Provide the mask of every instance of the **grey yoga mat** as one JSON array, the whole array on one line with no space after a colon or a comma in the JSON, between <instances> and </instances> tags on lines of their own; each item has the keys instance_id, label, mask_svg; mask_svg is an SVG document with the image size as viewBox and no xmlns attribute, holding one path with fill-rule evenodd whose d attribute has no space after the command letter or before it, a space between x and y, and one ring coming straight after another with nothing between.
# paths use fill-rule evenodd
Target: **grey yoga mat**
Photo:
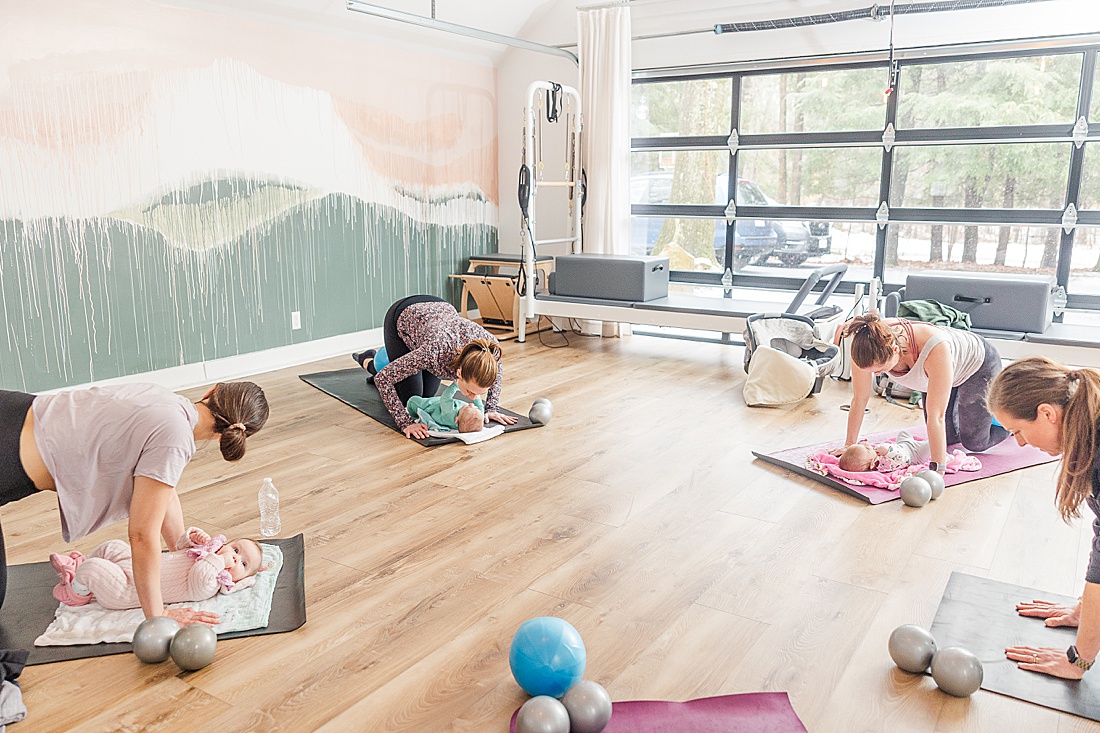
<instances>
[{"instance_id":1,"label":"grey yoga mat","mask_svg":"<svg viewBox=\"0 0 1100 733\"><path fill-rule=\"evenodd\" d=\"M35 647L33 642L52 622L59 602L52 597L52 589L57 583L57 575L49 562L9 566L6 598L0 612L0 649L23 649L31 652L26 665L31 665L131 652L133 646L128 643L105 643L67 646ZM293 537L260 541L279 546L283 553L283 566L276 583L268 626L257 629L220 634L218 639L289 632L301 627L306 621L304 582L304 536L299 534Z\"/></svg>"},{"instance_id":2,"label":"grey yoga mat","mask_svg":"<svg viewBox=\"0 0 1100 733\"><path fill-rule=\"evenodd\" d=\"M1016 603L1038 599L1071 604L1076 603L1076 599L960 573L953 571L931 627L938 649L960 645L978 656L984 668L982 689L1100 722L1100 678L1090 672L1080 681L1070 681L1018 669L1016 663L1005 658L1004 649L1010 646L1025 645L1067 649L1075 640L1076 628L1049 628L1039 619L1021 616L1015 610Z\"/></svg>"},{"instance_id":3,"label":"grey yoga mat","mask_svg":"<svg viewBox=\"0 0 1100 733\"><path fill-rule=\"evenodd\" d=\"M300 379L323 392L339 400L397 432L403 434L385 406L377 389L372 385L366 384L366 373L363 369L354 367L349 369L300 375ZM543 426L532 422L528 417L500 407L500 412L517 418L517 424L505 426L504 432L508 433ZM450 443L462 443L458 438L440 437L430 437L423 439L413 439L422 445L428 447Z\"/></svg>"}]
</instances>

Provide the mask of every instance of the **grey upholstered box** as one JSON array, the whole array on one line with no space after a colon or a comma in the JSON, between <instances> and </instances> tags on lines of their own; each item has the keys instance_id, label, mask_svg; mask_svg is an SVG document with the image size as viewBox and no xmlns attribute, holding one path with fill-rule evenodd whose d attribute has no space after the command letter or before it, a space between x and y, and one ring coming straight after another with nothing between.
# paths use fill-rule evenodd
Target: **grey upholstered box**
<instances>
[{"instance_id":1,"label":"grey upholstered box","mask_svg":"<svg viewBox=\"0 0 1100 733\"><path fill-rule=\"evenodd\" d=\"M555 257L554 293L560 296L604 299L635 302L648 301L668 296L669 257L595 254L570 254Z\"/></svg>"},{"instance_id":2,"label":"grey upholstered box","mask_svg":"<svg viewBox=\"0 0 1100 733\"><path fill-rule=\"evenodd\" d=\"M904 300L934 300L970 314L972 325L975 329L981 329L1041 333L1051 325L1053 314L1053 294L1057 283L1053 276L1009 275L978 273L928 272L907 275Z\"/></svg>"}]
</instances>

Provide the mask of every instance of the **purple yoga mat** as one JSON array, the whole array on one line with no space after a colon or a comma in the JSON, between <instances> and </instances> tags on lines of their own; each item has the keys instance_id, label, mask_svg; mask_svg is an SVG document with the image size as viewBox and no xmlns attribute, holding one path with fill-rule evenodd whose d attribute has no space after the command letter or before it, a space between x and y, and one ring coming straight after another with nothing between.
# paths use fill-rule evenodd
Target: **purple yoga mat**
<instances>
[{"instance_id":1,"label":"purple yoga mat","mask_svg":"<svg viewBox=\"0 0 1100 733\"><path fill-rule=\"evenodd\" d=\"M807 457L817 452L843 446L843 440L835 440L827 442L779 451L766 454L752 451L756 457L795 472L872 504L879 504L900 498L900 491L846 483L835 478L819 474L805 467ZM984 452L972 454L982 462L982 468L978 471L961 471L945 476L945 486L951 486L1049 462L1057 459L1031 446L1020 447L1014 439L1010 438ZM863 436L871 442L881 442L895 437L899 431L894 430ZM908 430L915 437L926 439L926 430L923 425ZM963 449L960 444L952 444L948 450Z\"/></svg>"},{"instance_id":2,"label":"purple yoga mat","mask_svg":"<svg viewBox=\"0 0 1100 733\"><path fill-rule=\"evenodd\" d=\"M657 701L636 701L614 702L611 720L602 733L806 733L806 729L791 706L786 692L761 692L710 697L683 702ZM511 718L510 731L514 733L518 708Z\"/></svg>"}]
</instances>

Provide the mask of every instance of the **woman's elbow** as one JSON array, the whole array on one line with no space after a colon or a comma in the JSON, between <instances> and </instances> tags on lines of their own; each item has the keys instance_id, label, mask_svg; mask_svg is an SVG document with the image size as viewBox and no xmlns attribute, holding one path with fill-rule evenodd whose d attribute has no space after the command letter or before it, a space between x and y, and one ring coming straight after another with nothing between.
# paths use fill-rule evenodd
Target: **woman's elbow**
<instances>
[{"instance_id":1,"label":"woman's elbow","mask_svg":"<svg viewBox=\"0 0 1100 733\"><path fill-rule=\"evenodd\" d=\"M159 547L159 533L155 532L151 532L142 528L136 528L128 530L128 540L132 548L146 547L155 544Z\"/></svg>"},{"instance_id":2,"label":"woman's elbow","mask_svg":"<svg viewBox=\"0 0 1100 733\"><path fill-rule=\"evenodd\" d=\"M925 425L930 428L936 426L946 429L946 422L945 415L936 411L935 412L930 410L927 415Z\"/></svg>"}]
</instances>

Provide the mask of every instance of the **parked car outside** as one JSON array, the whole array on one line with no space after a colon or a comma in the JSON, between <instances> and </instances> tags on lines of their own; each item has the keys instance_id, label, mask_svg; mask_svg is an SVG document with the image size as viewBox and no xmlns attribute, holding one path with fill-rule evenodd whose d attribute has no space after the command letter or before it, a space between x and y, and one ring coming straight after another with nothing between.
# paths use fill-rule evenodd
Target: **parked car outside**
<instances>
[{"instance_id":1,"label":"parked car outside","mask_svg":"<svg viewBox=\"0 0 1100 733\"><path fill-rule=\"evenodd\" d=\"M798 266L811 256L827 253L831 250L831 235L829 222L805 222L759 219L738 219L734 227L733 256L733 270L738 271L749 264L764 265L774 256L785 266ZM673 175L671 171L654 171L632 176L631 202L641 204L663 204L669 201ZM640 254L652 254L664 224L664 217L635 217L632 225L631 238L631 251ZM782 206L765 194L755 182L747 179L738 179L737 204L752 206ZM716 221L713 242L714 258L719 267L724 267L727 227L720 220ZM714 203L725 206L728 199L728 175L721 174L716 177Z\"/></svg>"},{"instance_id":2,"label":"parked car outside","mask_svg":"<svg viewBox=\"0 0 1100 733\"><path fill-rule=\"evenodd\" d=\"M829 222L805 222L786 220L775 220L774 227L778 238L774 254L786 267L797 267L804 263L809 257L831 253L831 231ZM778 202L765 195L768 205L775 206L783 206Z\"/></svg>"}]
</instances>

